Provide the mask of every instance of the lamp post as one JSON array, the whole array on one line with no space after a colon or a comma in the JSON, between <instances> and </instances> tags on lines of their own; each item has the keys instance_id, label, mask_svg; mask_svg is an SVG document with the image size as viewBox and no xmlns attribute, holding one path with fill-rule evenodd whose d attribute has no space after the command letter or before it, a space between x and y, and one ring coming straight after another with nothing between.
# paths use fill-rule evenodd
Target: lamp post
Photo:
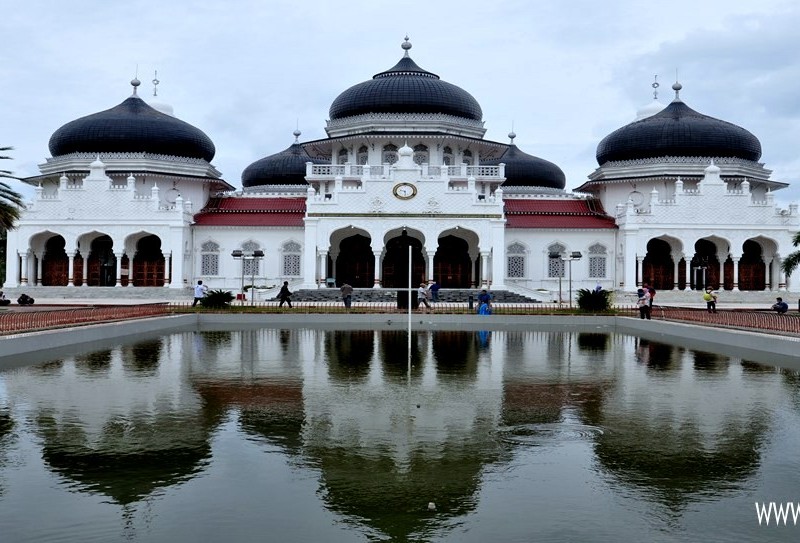
<instances>
[{"instance_id":1,"label":"lamp post","mask_svg":"<svg viewBox=\"0 0 800 543\"><path fill-rule=\"evenodd\" d=\"M569 307L572 308L572 261L582 259L582 253L578 251L572 251L568 257L559 252L550 252L548 256L553 260L559 259L563 262L569 262ZM559 308L561 308L562 300L562 285L563 267L559 272Z\"/></svg>"},{"instance_id":2,"label":"lamp post","mask_svg":"<svg viewBox=\"0 0 800 543\"><path fill-rule=\"evenodd\" d=\"M262 250L244 251L237 249L232 252L232 257L237 260L241 260L241 277L240 294L241 304L244 305L245 300L244 287L245 265L246 260L253 261L251 268L251 287L254 286L255 270L255 263L264 256L264 252ZM254 298L251 294L251 306L254 305Z\"/></svg>"},{"instance_id":3,"label":"lamp post","mask_svg":"<svg viewBox=\"0 0 800 543\"><path fill-rule=\"evenodd\" d=\"M569 307L572 308L573 301L572 298L572 262L575 260L580 260L582 256L581 252L577 251L572 251L569 257L565 258L569 263Z\"/></svg>"}]
</instances>

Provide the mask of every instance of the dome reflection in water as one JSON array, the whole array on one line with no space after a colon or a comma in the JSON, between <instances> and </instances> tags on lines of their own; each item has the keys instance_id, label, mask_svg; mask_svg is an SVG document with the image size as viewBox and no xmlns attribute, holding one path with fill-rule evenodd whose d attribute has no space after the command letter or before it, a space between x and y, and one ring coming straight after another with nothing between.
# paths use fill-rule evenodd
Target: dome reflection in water
<instances>
[{"instance_id":1,"label":"dome reflection in water","mask_svg":"<svg viewBox=\"0 0 800 543\"><path fill-rule=\"evenodd\" d=\"M502 330L413 332L410 368L405 332L389 330L262 329L179 333L0 372L0 530L14 541L111 539L126 538L145 541L264 540L266 534L283 541L452 541L527 540L636 541L757 540L761 535L751 502L787 499L800 482L795 451L800 440L798 375L750 361L617 334Z\"/></svg>"}]
</instances>

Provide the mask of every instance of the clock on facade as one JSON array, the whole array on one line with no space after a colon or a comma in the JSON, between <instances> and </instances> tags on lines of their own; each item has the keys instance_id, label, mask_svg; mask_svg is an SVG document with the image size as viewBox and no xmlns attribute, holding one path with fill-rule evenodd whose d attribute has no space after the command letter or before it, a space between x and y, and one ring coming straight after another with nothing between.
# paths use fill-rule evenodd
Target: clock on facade
<instances>
[{"instance_id":1,"label":"clock on facade","mask_svg":"<svg viewBox=\"0 0 800 543\"><path fill-rule=\"evenodd\" d=\"M417 189L415 185L408 183L400 183L395 185L393 189L393 193L397 198L406 200L414 197L417 193Z\"/></svg>"}]
</instances>

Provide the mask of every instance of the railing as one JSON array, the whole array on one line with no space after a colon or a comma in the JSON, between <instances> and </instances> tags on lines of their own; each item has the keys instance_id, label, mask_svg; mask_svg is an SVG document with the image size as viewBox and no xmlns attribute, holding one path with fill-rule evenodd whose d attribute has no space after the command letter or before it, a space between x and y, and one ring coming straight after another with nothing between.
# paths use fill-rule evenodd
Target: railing
<instances>
[{"instance_id":1,"label":"railing","mask_svg":"<svg viewBox=\"0 0 800 543\"><path fill-rule=\"evenodd\" d=\"M651 318L664 320L686 322L717 327L726 327L766 332L776 332L800 335L800 312L791 312L781 314L768 310L719 310L715 313L709 313L706 309L698 308L691 308L669 307L654 305L651 314ZM638 308L624 308L623 312L629 312L631 316L639 317Z\"/></svg>"},{"instance_id":2,"label":"railing","mask_svg":"<svg viewBox=\"0 0 800 543\"><path fill-rule=\"evenodd\" d=\"M167 314L171 311L169 305L163 304L145 304L125 306L106 306L71 308L48 310L11 310L0 314L0 334L36 331L80 325L150 317Z\"/></svg>"}]
</instances>

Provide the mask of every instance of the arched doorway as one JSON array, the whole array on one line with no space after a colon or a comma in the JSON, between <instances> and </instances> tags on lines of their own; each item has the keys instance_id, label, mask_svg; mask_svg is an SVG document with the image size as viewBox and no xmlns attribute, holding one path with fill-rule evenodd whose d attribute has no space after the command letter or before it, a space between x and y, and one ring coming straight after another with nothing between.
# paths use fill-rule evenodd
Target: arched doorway
<instances>
[{"instance_id":1,"label":"arched doorway","mask_svg":"<svg viewBox=\"0 0 800 543\"><path fill-rule=\"evenodd\" d=\"M133 282L134 286L164 286L165 282L165 259L161 250L161 241L156 235L149 235L140 239L136 245L136 251L133 260Z\"/></svg>"},{"instance_id":2,"label":"arched doorway","mask_svg":"<svg viewBox=\"0 0 800 543\"><path fill-rule=\"evenodd\" d=\"M370 238L361 234L356 234L343 239L340 243L339 252L336 262L336 279L339 284L347 283L356 288L368 288L374 286L374 258Z\"/></svg>"},{"instance_id":3,"label":"arched doorway","mask_svg":"<svg viewBox=\"0 0 800 543\"><path fill-rule=\"evenodd\" d=\"M383 260L382 278L384 288L408 288L408 247L412 247L412 288L425 280L425 263L422 251L422 241L409 235L407 231L403 230L401 235L390 239L386 244L386 253Z\"/></svg>"},{"instance_id":4,"label":"arched doorway","mask_svg":"<svg viewBox=\"0 0 800 543\"><path fill-rule=\"evenodd\" d=\"M59 235L50 237L46 242L44 253L42 260L42 286L66 286L68 283L68 271L69 263L65 248L65 239Z\"/></svg>"},{"instance_id":5,"label":"arched doorway","mask_svg":"<svg viewBox=\"0 0 800 543\"><path fill-rule=\"evenodd\" d=\"M651 239L647 245L647 253L643 261L642 270L642 284L646 283L658 290L672 290L675 282L674 273L674 262L671 253L671 245L662 239Z\"/></svg>"},{"instance_id":6,"label":"arched doorway","mask_svg":"<svg viewBox=\"0 0 800 543\"><path fill-rule=\"evenodd\" d=\"M441 287L448 288L470 288L472 277L472 263L469 253L469 244L465 239L451 235L439 237L439 245L434 258L434 273L433 278L438 281Z\"/></svg>"},{"instance_id":7,"label":"arched doorway","mask_svg":"<svg viewBox=\"0 0 800 543\"><path fill-rule=\"evenodd\" d=\"M94 239L91 243L89 256L87 260L88 269L87 282L87 286L115 286L116 282L116 258L113 252L113 241L107 234Z\"/></svg>"},{"instance_id":8,"label":"arched doorway","mask_svg":"<svg viewBox=\"0 0 800 543\"><path fill-rule=\"evenodd\" d=\"M762 246L754 240L746 240L743 245L743 253L739 263L738 284L740 290L760 291L766 289L766 265L763 258L763 253Z\"/></svg>"},{"instance_id":9,"label":"arched doorway","mask_svg":"<svg viewBox=\"0 0 800 543\"><path fill-rule=\"evenodd\" d=\"M715 289L719 289L721 284L719 274L720 268L719 261L717 257L717 248L714 243L706 239L700 239L695 244L695 253L691 261L691 287L695 290L703 290L707 285Z\"/></svg>"}]
</instances>

